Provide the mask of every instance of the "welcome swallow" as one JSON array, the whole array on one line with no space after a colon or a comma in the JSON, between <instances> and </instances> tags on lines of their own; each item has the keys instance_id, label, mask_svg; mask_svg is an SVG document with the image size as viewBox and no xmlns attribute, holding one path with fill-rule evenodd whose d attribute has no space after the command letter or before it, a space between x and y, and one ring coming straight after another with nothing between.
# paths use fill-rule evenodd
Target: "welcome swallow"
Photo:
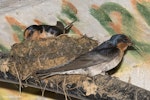
<instances>
[{"instance_id":1,"label":"welcome swallow","mask_svg":"<svg viewBox=\"0 0 150 100\"><path fill-rule=\"evenodd\" d=\"M42 70L37 72L37 76L42 79L55 75L60 74L82 74L90 76L93 76L104 73L116 67L121 61L124 55L124 53L128 46L131 46L132 44L131 40L125 35L123 34L116 34L118 35L113 35L110 39L104 42L92 50L78 57L71 61L70 61L64 65L59 66L51 68L47 70Z\"/></svg>"}]
</instances>

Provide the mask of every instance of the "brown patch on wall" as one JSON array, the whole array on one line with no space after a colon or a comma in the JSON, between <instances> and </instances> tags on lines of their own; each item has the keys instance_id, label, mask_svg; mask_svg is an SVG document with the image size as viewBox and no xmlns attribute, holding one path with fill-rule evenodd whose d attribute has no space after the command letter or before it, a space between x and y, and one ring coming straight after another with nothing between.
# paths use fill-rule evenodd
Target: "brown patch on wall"
<instances>
[{"instance_id":1,"label":"brown patch on wall","mask_svg":"<svg viewBox=\"0 0 150 100\"><path fill-rule=\"evenodd\" d=\"M77 14L77 9L72 3L67 0L62 0L62 3L63 7L69 6L70 9L76 14Z\"/></svg>"},{"instance_id":2,"label":"brown patch on wall","mask_svg":"<svg viewBox=\"0 0 150 100\"><path fill-rule=\"evenodd\" d=\"M20 43L20 41L17 35L17 34L14 33L13 35L13 39L15 42L16 43Z\"/></svg>"},{"instance_id":3,"label":"brown patch on wall","mask_svg":"<svg viewBox=\"0 0 150 100\"><path fill-rule=\"evenodd\" d=\"M91 6L91 7L96 10L100 8L100 7L94 4Z\"/></svg>"},{"instance_id":4,"label":"brown patch on wall","mask_svg":"<svg viewBox=\"0 0 150 100\"><path fill-rule=\"evenodd\" d=\"M135 0L131 0L131 3L134 9L136 8L137 1Z\"/></svg>"},{"instance_id":5,"label":"brown patch on wall","mask_svg":"<svg viewBox=\"0 0 150 100\"><path fill-rule=\"evenodd\" d=\"M149 4L150 0L131 0L131 3L134 9L138 9L135 7L137 7L137 3L139 3L148 2Z\"/></svg>"},{"instance_id":6,"label":"brown patch on wall","mask_svg":"<svg viewBox=\"0 0 150 100\"><path fill-rule=\"evenodd\" d=\"M40 20L36 19L34 19L34 22L38 25L42 25L43 24Z\"/></svg>"},{"instance_id":7,"label":"brown patch on wall","mask_svg":"<svg viewBox=\"0 0 150 100\"><path fill-rule=\"evenodd\" d=\"M74 33L80 36L82 36L82 34L78 28L73 25L71 29ZM63 21L68 25L71 24L66 20Z\"/></svg>"},{"instance_id":8,"label":"brown patch on wall","mask_svg":"<svg viewBox=\"0 0 150 100\"><path fill-rule=\"evenodd\" d=\"M110 26L113 28L116 33L122 33L122 17L120 13L115 11L113 12L112 13L111 11L110 16L113 22L110 22Z\"/></svg>"},{"instance_id":9,"label":"brown patch on wall","mask_svg":"<svg viewBox=\"0 0 150 100\"><path fill-rule=\"evenodd\" d=\"M73 32L81 36L82 36L82 34L78 28L73 25L72 28L71 28ZM68 25L70 23L66 21L65 21Z\"/></svg>"},{"instance_id":10,"label":"brown patch on wall","mask_svg":"<svg viewBox=\"0 0 150 100\"><path fill-rule=\"evenodd\" d=\"M10 16L5 16L5 18L10 25L14 25L18 26L22 29L26 29L26 26L21 23L14 18Z\"/></svg>"},{"instance_id":11,"label":"brown patch on wall","mask_svg":"<svg viewBox=\"0 0 150 100\"><path fill-rule=\"evenodd\" d=\"M139 3L146 2L150 2L150 0L135 0Z\"/></svg>"},{"instance_id":12,"label":"brown patch on wall","mask_svg":"<svg viewBox=\"0 0 150 100\"><path fill-rule=\"evenodd\" d=\"M79 29L74 26L72 26L72 31L77 34L79 35L83 35L80 31Z\"/></svg>"}]
</instances>

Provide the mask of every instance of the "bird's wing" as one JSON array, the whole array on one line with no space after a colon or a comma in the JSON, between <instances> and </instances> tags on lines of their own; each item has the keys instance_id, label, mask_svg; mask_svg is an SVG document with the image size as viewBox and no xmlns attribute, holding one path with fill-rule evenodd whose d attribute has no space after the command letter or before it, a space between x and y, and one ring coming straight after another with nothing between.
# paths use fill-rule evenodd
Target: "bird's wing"
<instances>
[{"instance_id":1,"label":"bird's wing","mask_svg":"<svg viewBox=\"0 0 150 100\"><path fill-rule=\"evenodd\" d=\"M45 70L38 71L37 74L41 75L48 74L54 72L61 72L65 71L74 70L78 69L85 68L95 65L109 62L117 56L118 56L118 52L119 54L118 50L114 50L114 48L110 42L108 41L107 41L103 43L102 44L91 51L86 53L82 55L81 55L75 59L64 65L58 66Z\"/></svg>"},{"instance_id":2,"label":"bird's wing","mask_svg":"<svg viewBox=\"0 0 150 100\"><path fill-rule=\"evenodd\" d=\"M47 70L37 72L39 73L37 74L44 74L54 72L60 72L65 71L78 69L83 68L89 67L94 65L106 62L110 60L110 58L105 57L96 52L92 52L94 51L90 52L89 52L78 57L74 60L69 62L70 63L64 64L66 65L54 67Z\"/></svg>"}]
</instances>

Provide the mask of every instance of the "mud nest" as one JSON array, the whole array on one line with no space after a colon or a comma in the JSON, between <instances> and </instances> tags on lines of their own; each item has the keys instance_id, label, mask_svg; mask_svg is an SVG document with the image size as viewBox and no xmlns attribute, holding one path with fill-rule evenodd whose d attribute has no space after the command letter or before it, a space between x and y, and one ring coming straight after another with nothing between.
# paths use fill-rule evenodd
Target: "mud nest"
<instances>
[{"instance_id":1,"label":"mud nest","mask_svg":"<svg viewBox=\"0 0 150 100\"><path fill-rule=\"evenodd\" d=\"M25 80L26 78L34 73L38 70L41 70L46 69L60 65L61 65L74 58L82 54L87 52L92 49L98 45L97 41L91 39L86 36L83 36L79 38L75 38L69 37L66 35L61 35L57 37L53 37L37 40L25 40L24 42L15 44L13 45L11 50L9 59L8 64L9 68L9 72L15 76L18 74L21 80Z\"/></svg>"}]
</instances>

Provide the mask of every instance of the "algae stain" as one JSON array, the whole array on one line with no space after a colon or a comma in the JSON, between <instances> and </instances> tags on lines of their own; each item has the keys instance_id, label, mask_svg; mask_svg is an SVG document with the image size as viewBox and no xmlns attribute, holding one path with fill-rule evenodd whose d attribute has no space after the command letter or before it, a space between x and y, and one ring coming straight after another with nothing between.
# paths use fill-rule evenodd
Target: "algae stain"
<instances>
[{"instance_id":1,"label":"algae stain","mask_svg":"<svg viewBox=\"0 0 150 100\"><path fill-rule=\"evenodd\" d=\"M34 19L34 22L39 25L46 25L48 24L37 19Z\"/></svg>"},{"instance_id":2,"label":"algae stain","mask_svg":"<svg viewBox=\"0 0 150 100\"><path fill-rule=\"evenodd\" d=\"M142 16L145 20L148 25L150 26L150 16L149 18L150 14L150 9L146 6L139 3L137 3L136 7L137 5L137 9ZM149 5L149 7L150 7L150 6Z\"/></svg>"},{"instance_id":3,"label":"algae stain","mask_svg":"<svg viewBox=\"0 0 150 100\"><path fill-rule=\"evenodd\" d=\"M109 26L112 21L110 15L111 13L115 11L115 12L119 12L121 14L122 18L122 25L123 33L124 33L132 37L134 44L138 47L140 52L143 53L147 53L147 55L150 51L150 44L148 43L147 43L140 41L136 41L136 38L135 40L134 35L139 35L134 33L138 32L138 28L136 26L136 22L133 16L124 8L118 4L110 2L102 4L100 7L99 7L95 9L94 7L90 9L90 12L93 17L98 20L101 25L108 31L110 35L115 34L116 34L114 30ZM139 54L135 51L131 51L133 52L129 52L133 55L139 56L141 54ZM147 14L148 13L146 17L148 17L148 14L150 14L146 9ZM150 25L150 18L148 18L148 21Z\"/></svg>"},{"instance_id":4,"label":"algae stain","mask_svg":"<svg viewBox=\"0 0 150 100\"><path fill-rule=\"evenodd\" d=\"M109 23L112 22L111 18L107 15L109 14L106 14L103 10L99 8L100 9L95 9L91 8L90 11L91 15L98 20L101 25L102 23L102 25L111 35L116 34L114 30L109 26Z\"/></svg>"},{"instance_id":5,"label":"algae stain","mask_svg":"<svg viewBox=\"0 0 150 100\"><path fill-rule=\"evenodd\" d=\"M132 46L136 49L131 51L130 49L130 53L135 57L139 59L143 59L145 55L149 55L150 51L150 44L148 43L138 41L133 38L132 37L132 41L134 45Z\"/></svg>"},{"instance_id":6,"label":"algae stain","mask_svg":"<svg viewBox=\"0 0 150 100\"><path fill-rule=\"evenodd\" d=\"M19 26L15 25L11 25L12 28L15 32L19 38L20 41L24 40L23 39L23 32L24 32Z\"/></svg>"},{"instance_id":7,"label":"algae stain","mask_svg":"<svg viewBox=\"0 0 150 100\"><path fill-rule=\"evenodd\" d=\"M77 12L77 8L70 2L67 0L62 0L62 6L61 13L65 15L66 15L66 17L70 18L68 19L78 20L77 15L76 17Z\"/></svg>"},{"instance_id":8,"label":"algae stain","mask_svg":"<svg viewBox=\"0 0 150 100\"><path fill-rule=\"evenodd\" d=\"M66 6L64 7L62 7L62 9L61 13L66 15L69 19L78 20L78 19L75 13L73 13L75 12L71 10L70 7Z\"/></svg>"},{"instance_id":9,"label":"algae stain","mask_svg":"<svg viewBox=\"0 0 150 100\"><path fill-rule=\"evenodd\" d=\"M5 45L0 44L0 51L6 53L10 51L9 49L4 46Z\"/></svg>"},{"instance_id":10,"label":"algae stain","mask_svg":"<svg viewBox=\"0 0 150 100\"><path fill-rule=\"evenodd\" d=\"M131 33L131 34L135 32L132 30L136 30L135 23L135 21L132 15L124 8L118 4L117 3L109 2L108 2L103 4L97 9L91 8L90 11L92 16L96 18L103 26L110 34L115 34L115 33L111 27L110 28L110 24L112 21L110 16L110 12L111 13L115 11L115 12L119 12L121 14L122 18L122 24L123 28L122 26L123 32L121 33Z\"/></svg>"},{"instance_id":11,"label":"algae stain","mask_svg":"<svg viewBox=\"0 0 150 100\"><path fill-rule=\"evenodd\" d=\"M135 45L137 45L139 49L140 52L146 53L150 53L150 44L142 42L141 42L134 40L133 40Z\"/></svg>"}]
</instances>

